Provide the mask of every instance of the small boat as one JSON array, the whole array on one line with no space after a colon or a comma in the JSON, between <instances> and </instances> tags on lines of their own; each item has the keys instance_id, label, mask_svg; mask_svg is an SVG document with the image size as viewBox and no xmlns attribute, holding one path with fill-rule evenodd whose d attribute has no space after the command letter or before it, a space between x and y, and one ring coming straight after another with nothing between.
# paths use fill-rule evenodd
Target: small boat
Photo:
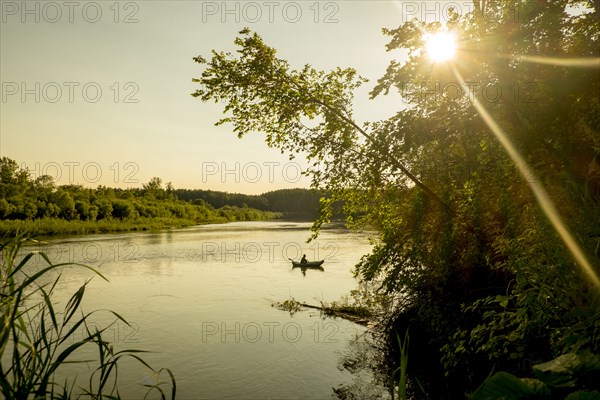
<instances>
[{"instance_id":1,"label":"small boat","mask_svg":"<svg viewBox=\"0 0 600 400\"><path fill-rule=\"evenodd\" d=\"M309 268L316 268L321 267L321 266L324 262L324 260L307 262L304 263L295 261L292 260L292 265L294 269L294 267Z\"/></svg>"}]
</instances>

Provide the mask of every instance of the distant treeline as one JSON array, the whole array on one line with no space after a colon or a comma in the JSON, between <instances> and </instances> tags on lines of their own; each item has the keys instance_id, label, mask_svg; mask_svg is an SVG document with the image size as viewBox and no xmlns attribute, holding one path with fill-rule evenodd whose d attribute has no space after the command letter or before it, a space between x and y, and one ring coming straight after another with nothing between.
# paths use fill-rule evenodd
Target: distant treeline
<instances>
[{"instance_id":1,"label":"distant treeline","mask_svg":"<svg viewBox=\"0 0 600 400\"><path fill-rule=\"evenodd\" d=\"M170 182L163 186L161 178L154 178L141 188L118 189L101 186L95 189L85 188L79 185L68 185L56 186L52 177L45 175L33 179L26 169L20 168L14 160L2 156L0 160L0 235L5 236L12 235L18 230L27 230L36 234L79 233L107 231L146 229L158 229L170 226L183 226L202 223L211 223L239 221L263 220L282 216L265 209L258 209L245 206L241 203L231 204L224 202L215 207L211 201L186 201L178 198Z\"/></svg>"},{"instance_id":2,"label":"distant treeline","mask_svg":"<svg viewBox=\"0 0 600 400\"><path fill-rule=\"evenodd\" d=\"M178 199L187 201L197 204L207 203L213 207L218 208L228 205L239 207L248 207L264 211L282 213L285 218L309 219L313 219L317 216L319 208L319 200L323 193L317 191L305 189L285 189L268 192L260 195L250 195L207 190L191 189L177 189L173 192Z\"/></svg>"}]
</instances>

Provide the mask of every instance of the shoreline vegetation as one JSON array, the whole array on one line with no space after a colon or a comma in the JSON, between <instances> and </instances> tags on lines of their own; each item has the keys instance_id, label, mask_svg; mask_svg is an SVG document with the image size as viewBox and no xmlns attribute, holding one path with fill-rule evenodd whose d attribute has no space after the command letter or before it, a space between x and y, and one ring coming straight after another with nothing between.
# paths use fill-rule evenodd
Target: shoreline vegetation
<instances>
[{"instance_id":1,"label":"shoreline vegetation","mask_svg":"<svg viewBox=\"0 0 600 400\"><path fill-rule=\"evenodd\" d=\"M31 237L62 235L80 235L117 232L131 232L154 231L182 228L196 225L217 224L239 221L257 221L277 219L282 218L280 213L261 212L250 219L231 219L220 217L203 221L175 218L138 218L126 221L114 220L87 221L75 220L69 221L58 218L46 218L31 220L0 220L0 238L14 237L20 234L24 233Z\"/></svg>"},{"instance_id":2,"label":"shoreline vegetation","mask_svg":"<svg viewBox=\"0 0 600 400\"><path fill-rule=\"evenodd\" d=\"M47 175L32 177L29 171L20 167L16 161L3 156L0 160L0 237L5 238L23 234L30 236L41 236L138 231L151 231L205 224L215 224L239 221L260 221L283 218L293 220L314 220L319 208L319 200L323 193L305 189L286 189L269 192L259 195L249 195L198 189L175 189L170 182L165 184L156 176L140 188L123 189L100 186L94 189L76 185L56 185L52 177Z\"/></svg>"}]
</instances>

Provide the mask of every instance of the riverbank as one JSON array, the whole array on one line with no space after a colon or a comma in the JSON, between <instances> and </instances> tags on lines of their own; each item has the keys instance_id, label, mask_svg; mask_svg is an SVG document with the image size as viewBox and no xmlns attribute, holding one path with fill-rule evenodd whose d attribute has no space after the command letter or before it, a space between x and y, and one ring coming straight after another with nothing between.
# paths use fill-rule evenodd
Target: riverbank
<instances>
[{"instance_id":1,"label":"riverbank","mask_svg":"<svg viewBox=\"0 0 600 400\"><path fill-rule=\"evenodd\" d=\"M122 221L117 219L112 219L95 221L67 220L56 218L44 218L32 220L0 220L0 237L4 238L14 236L18 234L25 234L31 237L36 236L71 235L117 232L144 231L152 231L206 224L218 224L239 221L256 221L277 219L282 216L278 213L270 213L264 212L250 219L245 219L221 217L203 220L194 220L179 218L160 217L156 218L142 217Z\"/></svg>"}]
</instances>

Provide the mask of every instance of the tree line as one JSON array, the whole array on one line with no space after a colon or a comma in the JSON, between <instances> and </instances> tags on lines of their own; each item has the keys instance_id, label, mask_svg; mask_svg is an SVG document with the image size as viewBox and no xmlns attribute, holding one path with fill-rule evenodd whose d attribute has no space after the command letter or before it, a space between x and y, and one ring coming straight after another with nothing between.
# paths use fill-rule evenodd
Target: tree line
<instances>
[{"instance_id":1,"label":"tree line","mask_svg":"<svg viewBox=\"0 0 600 400\"><path fill-rule=\"evenodd\" d=\"M186 201L178 198L176 191L170 183L163 185L161 178L154 177L140 188L123 189L100 186L94 189L76 185L56 185L51 176L45 175L33 179L28 171L20 167L15 160L3 156L0 160L0 220L7 221L57 219L67 221L84 221L91 222L108 221L119 222L155 219L176 220L200 223L207 222L215 222L261 220L277 216L265 209L259 210L242 203L231 204L223 201L204 201L199 197L193 197ZM222 193L218 198L227 200L227 193Z\"/></svg>"},{"instance_id":2,"label":"tree line","mask_svg":"<svg viewBox=\"0 0 600 400\"><path fill-rule=\"evenodd\" d=\"M214 207L219 208L227 205L239 207L249 207L264 211L283 213L283 216L287 218L312 219L317 216L321 197L326 195L325 192L306 189L294 188L296 189L284 189L268 192L258 195L250 195L238 193L231 193L219 191L195 189L177 189L173 192L179 199L189 201L195 203L204 202L209 204Z\"/></svg>"}]
</instances>

